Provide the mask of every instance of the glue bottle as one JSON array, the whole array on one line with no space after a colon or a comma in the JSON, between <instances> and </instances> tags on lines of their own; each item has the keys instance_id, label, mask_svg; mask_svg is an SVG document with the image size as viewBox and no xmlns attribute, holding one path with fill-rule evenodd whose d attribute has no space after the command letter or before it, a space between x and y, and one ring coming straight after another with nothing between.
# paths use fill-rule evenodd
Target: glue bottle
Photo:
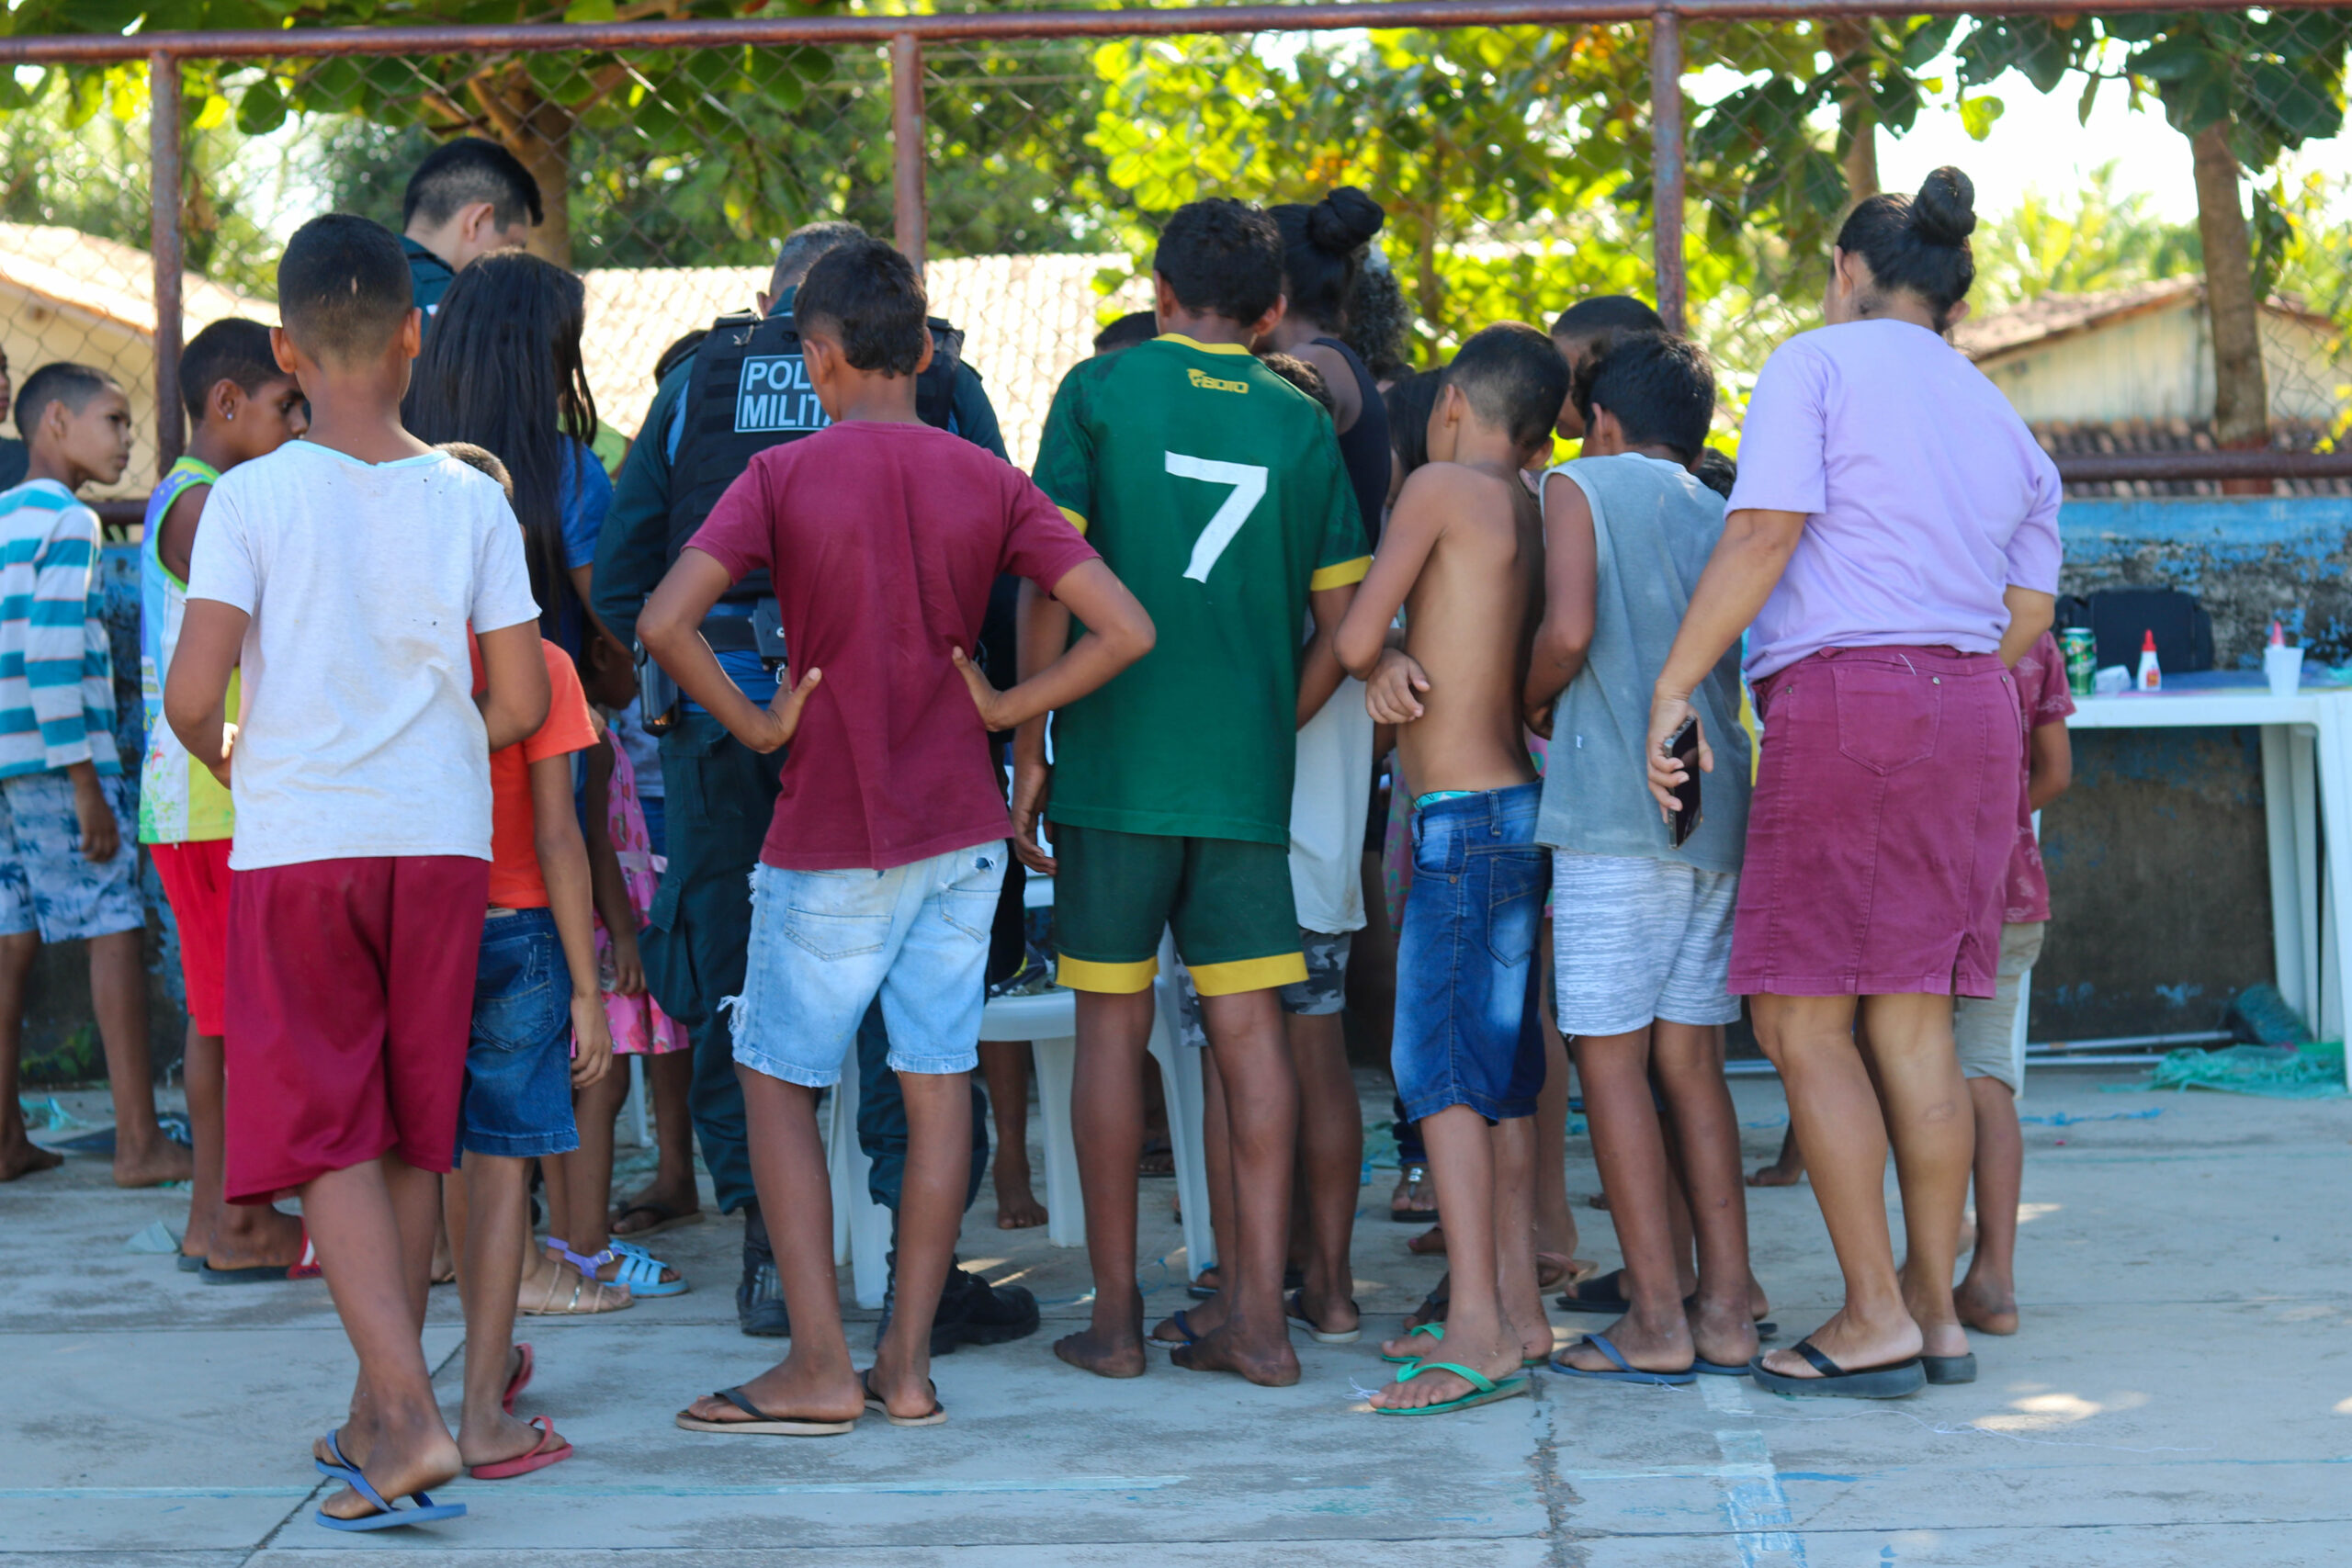
<instances>
[{"instance_id":1,"label":"glue bottle","mask_svg":"<svg viewBox=\"0 0 2352 1568\"><path fill-rule=\"evenodd\" d=\"M2135 685L2140 692L2154 692L2160 690L2162 680L2153 629L2144 631L2143 647L2139 658Z\"/></svg>"},{"instance_id":2,"label":"glue bottle","mask_svg":"<svg viewBox=\"0 0 2352 1568\"><path fill-rule=\"evenodd\" d=\"M2270 647L2283 648L2287 646L2282 626L2278 619L2274 618L2270 626L2267 642Z\"/></svg>"}]
</instances>

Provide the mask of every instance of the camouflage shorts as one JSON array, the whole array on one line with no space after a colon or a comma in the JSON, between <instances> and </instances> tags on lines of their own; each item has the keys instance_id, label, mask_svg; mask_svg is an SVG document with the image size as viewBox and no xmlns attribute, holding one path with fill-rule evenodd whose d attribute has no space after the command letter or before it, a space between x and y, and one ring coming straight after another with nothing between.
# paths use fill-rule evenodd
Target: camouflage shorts
<instances>
[{"instance_id":1,"label":"camouflage shorts","mask_svg":"<svg viewBox=\"0 0 2352 1568\"><path fill-rule=\"evenodd\" d=\"M1352 933L1325 933L1301 929L1299 934L1307 971L1306 980L1283 986L1278 990L1280 1003L1285 1014L1323 1016L1340 1013L1344 1006L1345 976ZM1180 1010L1182 1043L1204 1049L1208 1043L1202 1020L1200 1002L1188 973L1179 964L1178 973L1181 984Z\"/></svg>"}]
</instances>

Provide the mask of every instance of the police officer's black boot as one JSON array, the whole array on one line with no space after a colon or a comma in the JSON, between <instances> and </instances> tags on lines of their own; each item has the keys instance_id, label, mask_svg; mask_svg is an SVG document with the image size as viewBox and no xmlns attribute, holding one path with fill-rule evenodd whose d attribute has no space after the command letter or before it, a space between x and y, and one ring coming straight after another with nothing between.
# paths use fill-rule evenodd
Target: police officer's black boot
<instances>
[{"instance_id":1,"label":"police officer's black boot","mask_svg":"<svg viewBox=\"0 0 2352 1568\"><path fill-rule=\"evenodd\" d=\"M789 1337L791 1329L766 1229L757 1201L744 1205L745 1233L742 1252L742 1274L735 1295L741 1331L750 1337Z\"/></svg>"}]
</instances>

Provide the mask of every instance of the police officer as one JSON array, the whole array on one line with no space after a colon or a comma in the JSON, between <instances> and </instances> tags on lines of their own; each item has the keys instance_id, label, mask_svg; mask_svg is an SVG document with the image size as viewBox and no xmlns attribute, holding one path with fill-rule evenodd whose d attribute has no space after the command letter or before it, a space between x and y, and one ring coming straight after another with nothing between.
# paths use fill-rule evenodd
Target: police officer
<instances>
[{"instance_id":1,"label":"police officer","mask_svg":"<svg viewBox=\"0 0 2352 1568\"><path fill-rule=\"evenodd\" d=\"M661 1007L691 1032L695 1044L691 1114L721 1211L747 1214L738 1319L745 1334L782 1337L790 1332L750 1170L743 1105L720 1001L743 990L751 916L748 880L771 817L785 753L760 756L736 741L698 705L680 704L659 739L667 803L667 863L641 943L649 987ZM827 423L801 362L790 309L798 284L824 254L865 233L855 223L824 222L800 228L785 240L757 312L721 318L691 355L662 379L620 474L599 542L591 593L596 618L627 641L647 598L722 494L759 450L813 433ZM772 592L764 574L753 574L715 606L701 630L722 667L756 705L773 700L781 656ZM870 1193L895 1213L907 1135L902 1104L877 1007L860 1028L860 1142L873 1161ZM918 379L918 413L1002 457L1000 425L977 374L961 361L962 333L934 319L933 367ZM997 1290L962 1269L952 1271L935 1320L934 1355L963 1342L994 1343L1033 1333L1039 1320L1034 1297L1017 1286ZM988 1157L984 1105L977 1080L971 1193L977 1193ZM650 693L644 707L649 728L662 722L668 694Z\"/></svg>"}]
</instances>

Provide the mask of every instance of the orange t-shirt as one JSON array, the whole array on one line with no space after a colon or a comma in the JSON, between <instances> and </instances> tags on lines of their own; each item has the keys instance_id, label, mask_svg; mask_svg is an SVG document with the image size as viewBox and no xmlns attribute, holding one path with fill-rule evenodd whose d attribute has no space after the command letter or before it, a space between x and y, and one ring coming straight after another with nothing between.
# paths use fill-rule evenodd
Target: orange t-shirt
<instances>
[{"instance_id":1,"label":"orange t-shirt","mask_svg":"<svg viewBox=\"0 0 2352 1568\"><path fill-rule=\"evenodd\" d=\"M546 908L549 902L536 850L536 822L528 774L529 763L585 750L598 743L591 712L571 659L557 644L541 639L551 694L548 716L537 731L525 740L492 753L490 760L493 795L492 853L488 893L490 906L505 908ZM478 691L484 678L478 648L473 649L474 675Z\"/></svg>"}]
</instances>

